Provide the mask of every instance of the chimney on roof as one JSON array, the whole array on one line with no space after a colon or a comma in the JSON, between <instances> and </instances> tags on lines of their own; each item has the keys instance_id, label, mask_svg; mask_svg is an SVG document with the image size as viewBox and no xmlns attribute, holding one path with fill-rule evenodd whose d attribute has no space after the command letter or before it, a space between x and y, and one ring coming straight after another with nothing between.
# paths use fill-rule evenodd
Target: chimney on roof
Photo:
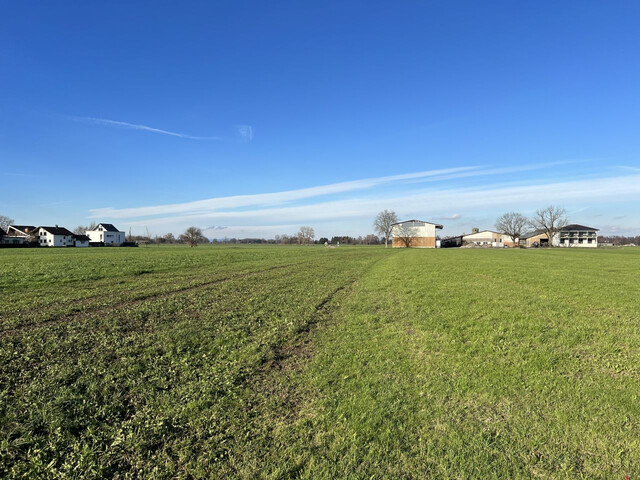
<instances>
[{"instance_id":1,"label":"chimney on roof","mask_svg":"<svg viewBox=\"0 0 640 480\"><path fill-rule=\"evenodd\" d=\"M479 233L479 228L475 227L473 227L472 230L472 234Z\"/></svg>"},{"instance_id":2,"label":"chimney on roof","mask_svg":"<svg viewBox=\"0 0 640 480\"><path fill-rule=\"evenodd\" d=\"M55 227L58 228L58 224L56 224Z\"/></svg>"}]
</instances>

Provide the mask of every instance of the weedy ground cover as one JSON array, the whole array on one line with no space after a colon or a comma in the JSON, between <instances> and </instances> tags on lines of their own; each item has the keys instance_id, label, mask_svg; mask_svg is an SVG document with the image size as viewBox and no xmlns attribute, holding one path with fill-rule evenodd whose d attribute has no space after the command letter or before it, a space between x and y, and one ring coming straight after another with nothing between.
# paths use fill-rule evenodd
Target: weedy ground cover
<instances>
[{"instance_id":1,"label":"weedy ground cover","mask_svg":"<svg viewBox=\"0 0 640 480\"><path fill-rule=\"evenodd\" d=\"M623 478L640 470L640 287L638 250L385 250L381 248L258 247L20 250L0 251L3 275L0 280L0 475L10 477L67 477L410 478Z\"/></svg>"}]
</instances>

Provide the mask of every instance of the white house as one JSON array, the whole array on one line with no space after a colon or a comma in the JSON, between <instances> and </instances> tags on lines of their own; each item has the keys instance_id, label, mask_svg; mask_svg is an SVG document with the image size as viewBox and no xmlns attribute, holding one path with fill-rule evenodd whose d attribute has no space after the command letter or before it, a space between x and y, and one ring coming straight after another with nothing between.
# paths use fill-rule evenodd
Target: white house
<instances>
[{"instance_id":1,"label":"white house","mask_svg":"<svg viewBox=\"0 0 640 480\"><path fill-rule=\"evenodd\" d=\"M41 247L60 247L75 246L74 234L65 228L56 226L55 227L41 226L36 229L36 235L38 238L39 243Z\"/></svg>"},{"instance_id":2,"label":"white house","mask_svg":"<svg viewBox=\"0 0 640 480\"><path fill-rule=\"evenodd\" d=\"M81 235L75 234L73 235L74 243L75 247L89 247L90 238L85 235Z\"/></svg>"},{"instance_id":3,"label":"white house","mask_svg":"<svg viewBox=\"0 0 640 480\"><path fill-rule=\"evenodd\" d=\"M553 244L554 246L567 247L573 247L596 248L598 245L598 229L591 227L576 224L572 224L564 227L557 233L554 235Z\"/></svg>"},{"instance_id":4,"label":"white house","mask_svg":"<svg viewBox=\"0 0 640 480\"><path fill-rule=\"evenodd\" d=\"M426 248L435 248L438 246L436 240L436 230L444 228L442 225L414 219L393 224L392 229L392 248L411 247Z\"/></svg>"},{"instance_id":5,"label":"white house","mask_svg":"<svg viewBox=\"0 0 640 480\"><path fill-rule=\"evenodd\" d=\"M125 232L118 230L114 225L105 223L100 223L92 230L87 230L86 234L90 239L91 242L101 242L107 245L118 245L125 242Z\"/></svg>"}]
</instances>

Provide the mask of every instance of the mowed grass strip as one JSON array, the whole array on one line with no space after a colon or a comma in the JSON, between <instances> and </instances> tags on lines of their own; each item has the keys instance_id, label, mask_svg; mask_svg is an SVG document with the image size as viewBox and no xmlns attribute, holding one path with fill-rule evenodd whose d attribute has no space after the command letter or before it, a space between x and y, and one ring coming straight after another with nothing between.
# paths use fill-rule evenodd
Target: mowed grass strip
<instances>
[{"instance_id":1,"label":"mowed grass strip","mask_svg":"<svg viewBox=\"0 0 640 480\"><path fill-rule=\"evenodd\" d=\"M301 478L623 478L640 473L640 278L640 250L591 251L563 250L534 251L456 250L428 251L415 249L393 255L376 264L357 284L336 313L340 320L315 333L312 361L294 375L281 374L286 397L297 399L297 416L286 415L286 409L271 417L272 429L250 440L252 446L238 451L236 464L242 477Z\"/></svg>"},{"instance_id":2,"label":"mowed grass strip","mask_svg":"<svg viewBox=\"0 0 640 480\"><path fill-rule=\"evenodd\" d=\"M246 382L273 356L275 350L313 320L318 307L326 303L336 291L352 283L386 252L379 249L347 249L295 248L283 250L290 260L307 256L303 265L295 264L276 269L267 268L282 261L282 248L245 249L229 251L229 255L261 256L255 267L262 270L196 289L190 289L168 296L158 296L133 304L127 302L94 314L11 332L0 339L0 477L64 477L149 476L169 479L178 476L206 477L229 457L229 445L251 435L243 419L252 413L251 399L244 396ZM181 249L183 256L206 255L199 250ZM136 258L114 250L112 260ZM56 268L56 255L47 258L50 268ZM36 296L34 288L24 294ZM239 260L238 269L246 263Z\"/></svg>"}]
</instances>

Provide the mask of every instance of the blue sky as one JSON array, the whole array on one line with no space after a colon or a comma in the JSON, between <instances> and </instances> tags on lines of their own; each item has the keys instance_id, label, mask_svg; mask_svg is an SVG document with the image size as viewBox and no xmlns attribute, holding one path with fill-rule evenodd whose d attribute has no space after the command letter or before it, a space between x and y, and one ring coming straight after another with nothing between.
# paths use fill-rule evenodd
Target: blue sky
<instances>
[{"instance_id":1,"label":"blue sky","mask_svg":"<svg viewBox=\"0 0 640 480\"><path fill-rule=\"evenodd\" d=\"M0 14L0 212L23 224L60 224L71 228L94 221L108 221L133 232L178 233L191 224L206 228L208 236L269 236L296 231L300 225L313 225L318 235L368 234L376 212L389 207L403 218L418 218L445 224L444 235L468 232L474 226L490 229L499 214L513 209L528 214L551 203L566 206L572 221L601 228L603 233L640 233L640 29L639 2L415 2L176 2L77 2L3 2Z\"/></svg>"}]
</instances>

